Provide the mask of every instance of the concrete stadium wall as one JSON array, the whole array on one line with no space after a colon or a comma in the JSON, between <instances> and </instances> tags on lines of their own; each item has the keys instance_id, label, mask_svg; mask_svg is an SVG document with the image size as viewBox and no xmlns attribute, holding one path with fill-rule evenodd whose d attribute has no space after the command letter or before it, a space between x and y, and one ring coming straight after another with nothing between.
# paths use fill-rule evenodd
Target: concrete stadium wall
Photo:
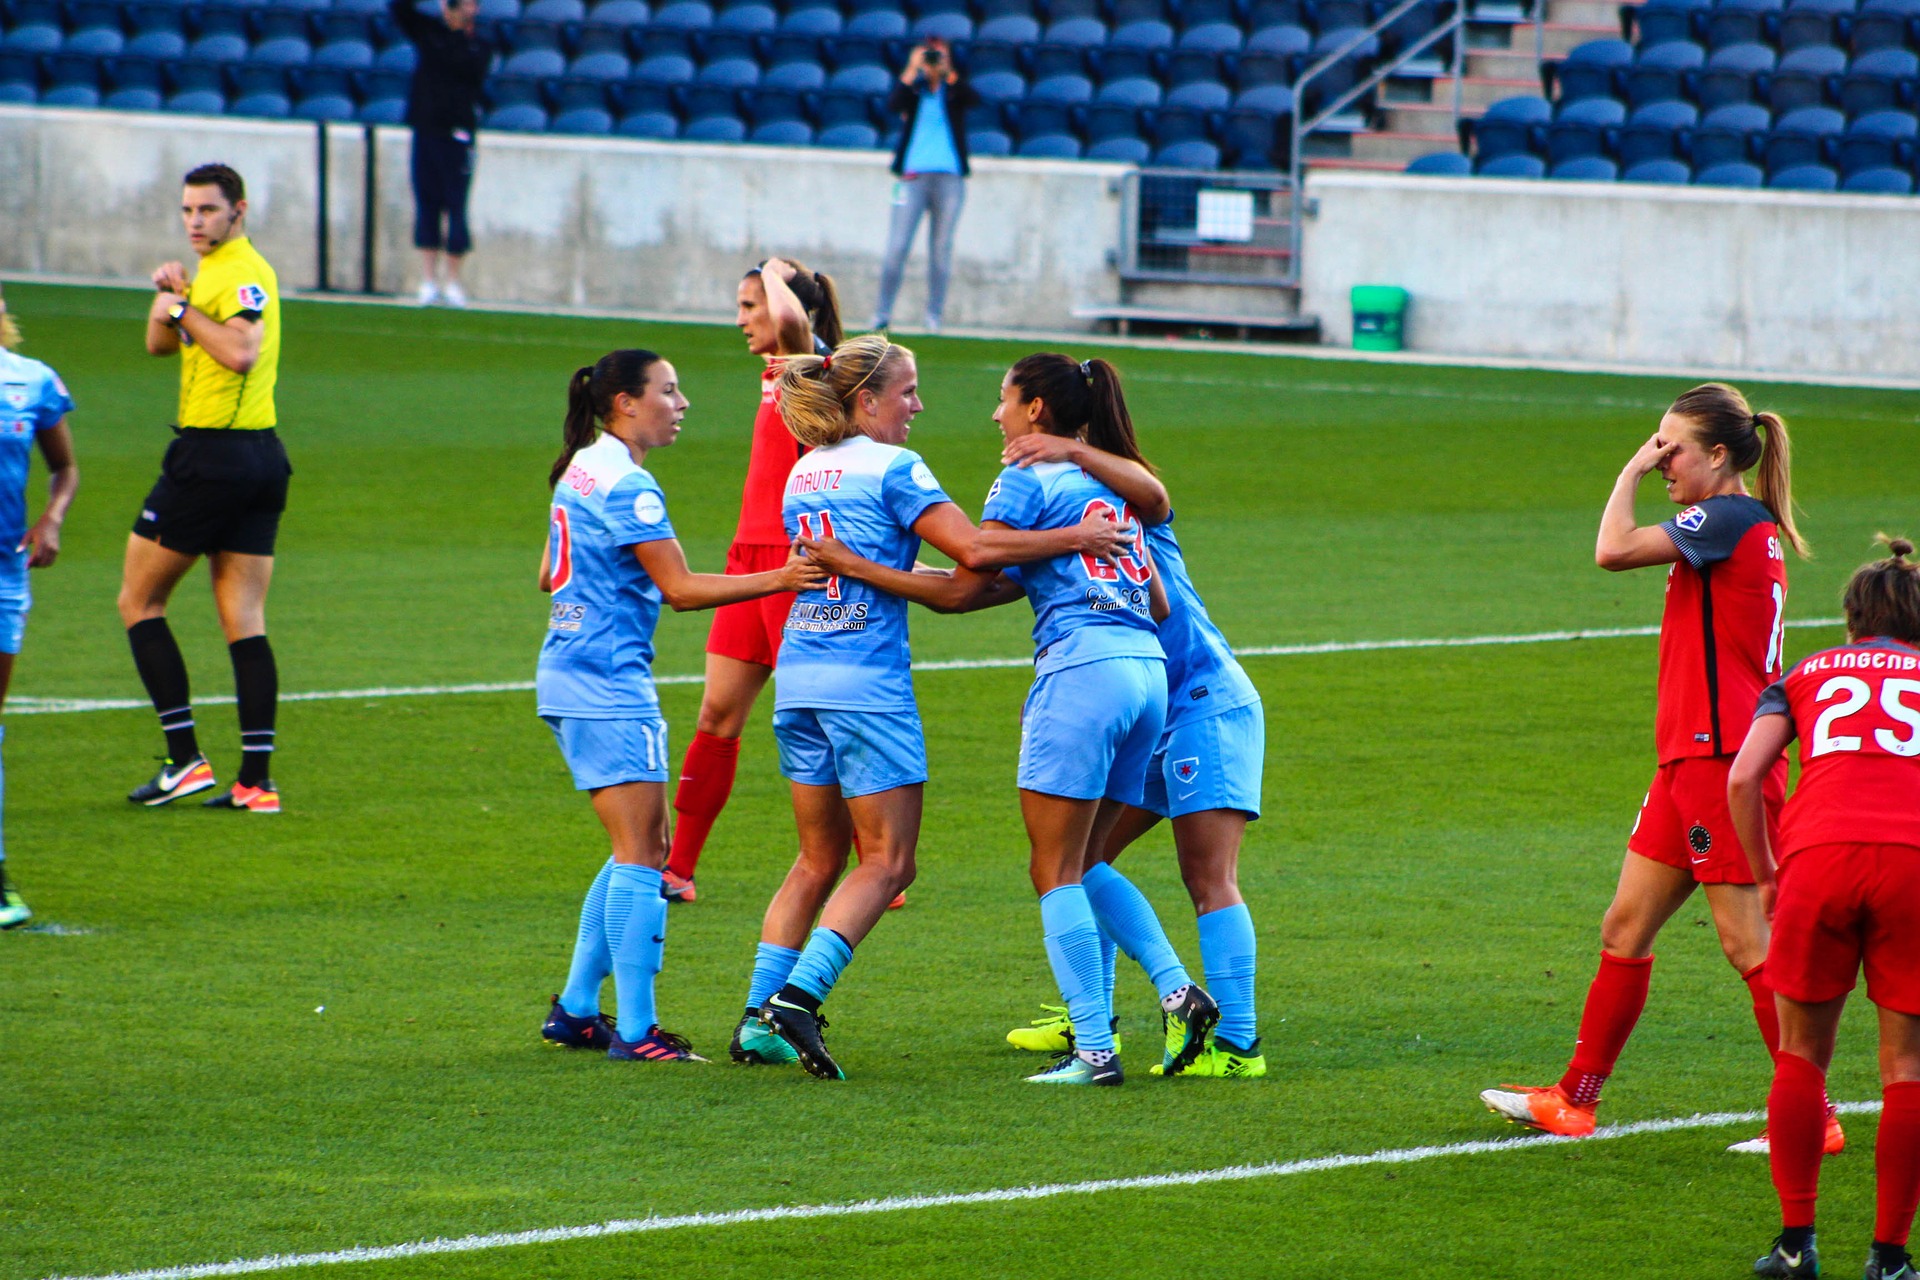
<instances>
[{"instance_id":1,"label":"concrete stadium wall","mask_svg":"<svg viewBox=\"0 0 1920 1280\"><path fill-rule=\"evenodd\" d=\"M871 320L887 229L892 178L883 153L482 133L470 210L475 242L467 283L474 297L493 301L628 309L698 318L731 317L734 291L745 265L777 251L834 272L851 326ZM186 254L176 215L179 177L196 163L217 159L233 164L249 182L251 233L289 290L316 285L316 127L308 123L0 106L0 270L144 280L156 263ZM1118 165L988 158L976 163L959 227L946 318L948 325L1057 331L1077 327L1073 307L1115 301L1120 285L1108 256L1119 235ZM405 293L416 285L406 129L386 128L377 131L377 289ZM330 285L357 288L360 280L364 148L359 125L329 129ZM924 225L894 317L915 324L925 309Z\"/></svg>"},{"instance_id":2,"label":"concrete stadium wall","mask_svg":"<svg viewBox=\"0 0 1920 1280\"><path fill-rule=\"evenodd\" d=\"M1302 309L1320 315L1329 343L1351 342L1350 286L1391 283L1410 290L1406 345L1422 352L1840 375L1920 377L1920 198L1324 172L1312 176L1307 191L1318 207L1305 232Z\"/></svg>"}]
</instances>

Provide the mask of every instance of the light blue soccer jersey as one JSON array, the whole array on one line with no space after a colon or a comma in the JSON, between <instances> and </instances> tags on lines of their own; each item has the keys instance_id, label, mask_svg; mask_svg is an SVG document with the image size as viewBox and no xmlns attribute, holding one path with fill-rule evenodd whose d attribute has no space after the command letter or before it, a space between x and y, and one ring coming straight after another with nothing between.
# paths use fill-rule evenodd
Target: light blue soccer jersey
<instances>
[{"instance_id":1,"label":"light blue soccer jersey","mask_svg":"<svg viewBox=\"0 0 1920 1280\"><path fill-rule=\"evenodd\" d=\"M1259 702L1259 693L1234 656L1224 636L1211 619L1189 575L1170 521L1145 530L1148 548L1168 595L1172 613L1159 626L1158 638L1166 656L1168 699L1166 729L1170 731L1188 722Z\"/></svg>"},{"instance_id":2,"label":"light blue soccer jersey","mask_svg":"<svg viewBox=\"0 0 1920 1280\"><path fill-rule=\"evenodd\" d=\"M1150 613L1148 564L1132 553L1122 558L1122 569L1089 554L1069 554L1004 570L1023 587L1035 612L1036 669L1040 674L1113 656L1163 657ZM1068 463L1040 463L1027 468L1006 467L990 489L981 519L1025 530L1046 530L1078 524L1088 512L1103 509L1138 530L1139 523L1123 500L1081 469Z\"/></svg>"},{"instance_id":3,"label":"light blue soccer jersey","mask_svg":"<svg viewBox=\"0 0 1920 1280\"><path fill-rule=\"evenodd\" d=\"M630 549L638 544L675 538L659 484L633 460L625 443L610 434L577 453L555 491L550 514L549 548L552 594L550 619L535 678L539 715L583 719L625 719L658 714L658 699L652 677L653 639L663 596Z\"/></svg>"},{"instance_id":4,"label":"light blue soccer jersey","mask_svg":"<svg viewBox=\"0 0 1920 1280\"><path fill-rule=\"evenodd\" d=\"M777 709L897 711L914 709L905 600L863 583L836 575L824 588L798 594L785 625L775 676ZM891 568L911 571L921 543L911 526L932 506L950 501L923 460L913 451L857 436L805 454L790 472L783 501L783 520L788 536L834 537L865 558Z\"/></svg>"},{"instance_id":5,"label":"light blue soccer jersey","mask_svg":"<svg viewBox=\"0 0 1920 1280\"><path fill-rule=\"evenodd\" d=\"M30 468L30 455L37 435L56 426L75 406L64 384L48 365L0 348L0 540L8 551L17 544L27 529L26 489Z\"/></svg>"}]
</instances>

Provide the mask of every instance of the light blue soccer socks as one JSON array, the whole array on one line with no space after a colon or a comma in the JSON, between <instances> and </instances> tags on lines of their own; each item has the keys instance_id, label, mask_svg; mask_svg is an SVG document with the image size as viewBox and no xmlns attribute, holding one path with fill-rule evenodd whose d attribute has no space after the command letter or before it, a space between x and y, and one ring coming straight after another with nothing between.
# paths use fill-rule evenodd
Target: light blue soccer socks
<instances>
[{"instance_id":1,"label":"light blue soccer socks","mask_svg":"<svg viewBox=\"0 0 1920 1280\"><path fill-rule=\"evenodd\" d=\"M591 1018L599 1012L601 986L611 971L612 962L605 929L605 907L608 887L615 863L610 858L599 871L583 901L576 943L566 986L560 997L561 1008L575 1018Z\"/></svg>"},{"instance_id":2,"label":"light blue soccer socks","mask_svg":"<svg viewBox=\"0 0 1920 1280\"><path fill-rule=\"evenodd\" d=\"M1248 907L1243 903L1200 915L1197 920L1201 958L1207 988L1220 1008L1215 1034L1242 1048L1254 1046L1258 1038L1255 1005L1257 943Z\"/></svg>"},{"instance_id":3,"label":"light blue soccer socks","mask_svg":"<svg viewBox=\"0 0 1920 1280\"><path fill-rule=\"evenodd\" d=\"M1101 929L1144 969L1162 1000L1192 981L1169 941L1150 903L1130 881L1106 863L1097 863L1083 875L1082 884L1089 903ZM1081 1024L1075 1019L1076 1032Z\"/></svg>"},{"instance_id":4,"label":"light blue soccer socks","mask_svg":"<svg viewBox=\"0 0 1920 1280\"><path fill-rule=\"evenodd\" d=\"M824 1002L852 957L853 949L841 935L829 928L819 927L814 929L785 984L812 998L814 1011Z\"/></svg>"},{"instance_id":5,"label":"light blue soccer socks","mask_svg":"<svg viewBox=\"0 0 1920 1280\"><path fill-rule=\"evenodd\" d=\"M618 1002L617 1033L621 1040L631 1043L644 1039L656 1022L654 980L662 966L668 906L661 894L661 871L640 865L615 864L612 869L605 900L605 929Z\"/></svg>"},{"instance_id":6,"label":"light blue soccer socks","mask_svg":"<svg viewBox=\"0 0 1920 1280\"><path fill-rule=\"evenodd\" d=\"M1105 978L1104 989L1110 1013L1114 1012L1114 998L1116 983L1116 966L1118 947L1112 936L1102 927L1099 932L1101 968ZM1096 926L1098 929L1098 917L1096 912Z\"/></svg>"},{"instance_id":7,"label":"light blue soccer socks","mask_svg":"<svg viewBox=\"0 0 1920 1280\"><path fill-rule=\"evenodd\" d=\"M746 1004L747 1009L756 1012L786 983L802 953L798 950L763 941L758 944Z\"/></svg>"},{"instance_id":8,"label":"light blue soccer socks","mask_svg":"<svg viewBox=\"0 0 1920 1280\"><path fill-rule=\"evenodd\" d=\"M1084 1053L1112 1052L1111 1008L1106 998L1106 974L1102 971L1099 929L1083 885L1061 885L1039 899L1047 954L1073 1024L1076 1049Z\"/></svg>"}]
</instances>

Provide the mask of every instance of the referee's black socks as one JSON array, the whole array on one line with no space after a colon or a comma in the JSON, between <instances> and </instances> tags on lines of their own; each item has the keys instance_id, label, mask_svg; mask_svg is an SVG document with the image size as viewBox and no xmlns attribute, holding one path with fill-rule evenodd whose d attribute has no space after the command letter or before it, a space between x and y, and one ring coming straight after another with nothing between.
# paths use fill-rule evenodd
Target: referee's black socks
<instances>
[{"instance_id":1,"label":"referee's black socks","mask_svg":"<svg viewBox=\"0 0 1920 1280\"><path fill-rule=\"evenodd\" d=\"M190 701L188 675L181 653L165 617L145 619L127 629L127 634L136 667L158 715L166 739L168 756L177 764L183 764L199 754Z\"/></svg>"},{"instance_id":2,"label":"referee's black socks","mask_svg":"<svg viewBox=\"0 0 1920 1280\"><path fill-rule=\"evenodd\" d=\"M237 782L243 786L258 786L268 780L274 743L277 699L277 669L268 637L263 634L234 641L229 647L235 682L238 717L242 740L242 759Z\"/></svg>"}]
</instances>

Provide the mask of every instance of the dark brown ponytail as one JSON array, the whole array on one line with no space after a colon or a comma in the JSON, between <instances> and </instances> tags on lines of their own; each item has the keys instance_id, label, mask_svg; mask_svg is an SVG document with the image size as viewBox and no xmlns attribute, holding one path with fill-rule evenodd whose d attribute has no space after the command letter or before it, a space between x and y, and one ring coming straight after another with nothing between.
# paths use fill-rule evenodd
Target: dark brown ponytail
<instances>
[{"instance_id":1,"label":"dark brown ponytail","mask_svg":"<svg viewBox=\"0 0 1920 1280\"><path fill-rule=\"evenodd\" d=\"M597 438L600 426L611 413L615 397L622 393L637 396L646 386L648 369L661 358L654 352L640 349L623 349L608 353L592 366L584 366L576 370L569 381L567 410L563 430L563 449L551 468L548 484L550 488L558 484L578 451L593 444Z\"/></svg>"},{"instance_id":2,"label":"dark brown ponytail","mask_svg":"<svg viewBox=\"0 0 1920 1280\"><path fill-rule=\"evenodd\" d=\"M1083 438L1090 446L1152 468L1141 453L1125 401L1117 368L1100 357L1077 363L1068 356L1056 353L1039 353L1020 359L1008 374L1024 401L1039 399L1043 402L1041 425L1048 434Z\"/></svg>"},{"instance_id":3,"label":"dark brown ponytail","mask_svg":"<svg viewBox=\"0 0 1920 1280\"><path fill-rule=\"evenodd\" d=\"M1786 422L1780 415L1770 412L1754 412L1740 391L1724 383L1707 383L1689 390L1674 401L1668 412L1693 422L1703 447L1725 446L1735 468L1743 473L1756 468L1755 496L1768 508L1785 540L1805 559L1809 547L1796 527L1790 482L1791 444Z\"/></svg>"},{"instance_id":4,"label":"dark brown ponytail","mask_svg":"<svg viewBox=\"0 0 1920 1280\"><path fill-rule=\"evenodd\" d=\"M1854 573L1845 590L1843 604L1849 633L1855 638L1877 636L1920 645L1920 565L1908 560L1914 553L1913 541L1880 534L1876 540L1889 548L1889 557L1863 566Z\"/></svg>"}]
</instances>

